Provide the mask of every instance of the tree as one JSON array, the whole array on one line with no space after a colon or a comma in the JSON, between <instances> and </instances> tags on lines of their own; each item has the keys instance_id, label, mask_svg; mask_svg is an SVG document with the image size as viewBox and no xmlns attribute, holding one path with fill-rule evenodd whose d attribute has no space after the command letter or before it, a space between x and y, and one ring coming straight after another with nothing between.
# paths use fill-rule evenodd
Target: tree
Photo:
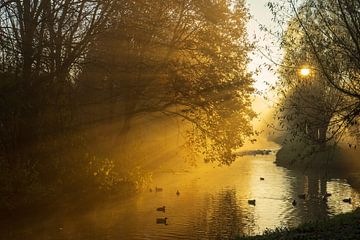
<instances>
[{"instance_id":1,"label":"tree","mask_svg":"<svg viewBox=\"0 0 360 240\"><path fill-rule=\"evenodd\" d=\"M0 146L1 194L4 198L15 197L20 201L27 201L26 196L31 194L39 199L45 194L49 193L64 182L66 178L74 177L75 159L79 159L79 155L75 157L70 154L76 152L74 145L79 146L82 140L78 135L70 139L69 132L74 122L75 100L74 94L75 80L91 44L99 33L107 28L108 21L113 12L116 1L106 0L61 0L57 1L43 0L36 1L30 0L19 1L9 0L0 0ZM15 199L9 199L8 204L16 203ZM48 188L44 187L53 184Z\"/></svg>"},{"instance_id":2,"label":"tree","mask_svg":"<svg viewBox=\"0 0 360 240\"><path fill-rule=\"evenodd\" d=\"M104 98L111 102L112 109L108 111L109 117L119 116L124 120L123 131L127 132L132 116L156 112L172 117L178 117L193 125L189 138L191 145L204 154L207 161L217 161L221 163L230 164L234 159L233 151L242 146L244 139L252 134L250 121L254 115L250 107L250 96L253 91L251 75L246 70L248 59L247 55L251 47L246 38L245 24L248 17L243 1L214 1L210 0L198 1L184 0L180 1L154 2L144 0L130 3L125 11L123 7L114 18L112 31L108 32L92 46L92 53L89 57L89 65L84 72L79 85L84 89L97 89L110 95L97 94L97 102L102 102ZM91 102L95 99L88 99L84 102Z\"/></svg>"},{"instance_id":3,"label":"tree","mask_svg":"<svg viewBox=\"0 0 360 240\"><path fill-rule=\"evenodd\" d=\"M0 54L1 62L0 66L1 86L1 110L0 123L1 141L3 148L12 152L17 151L38 140L43 135L53 134L66 128L70 117L67 108L71 99L71 94L69 90L73 87L74 80L79 70L79 66L87 52L89 45L98 33L104 29L113 10L113 2L109 0L90 1L86 0L80 1L65 0L57 1L44 0L40 1L20 1L2 0L0 4L0 36L1 50ZM47 118L54 118L50 123Z\"/></svg>"},{"instance_id":4,"label":"tree","mask_svg":"<svg viewBox=\"0 0 360 240\"><path fill-rule=\"evenodd\" d=\"M114 130L106 139L111 139L115 135L120 135L117 144L121 151L125 149L126 140L124 136L129 132L133 119L138 116L149 118L154 114L183 120L188 128L188 144L209 161L214 161L220 164L230 164L235 158L233 152L243 145L244 139L253 134L250 122L254 115L250 105L250 97L253 91L251 74L247 71L248 53L252 47L247 40L245 26L248 16L244 0L175 0L163 1L141 0L66 0L52 1L48 0L30 1L0 0L0 181L0 196L16 196L19 201L27 201L23 196L35 196L40 200L48 193L68 191L81 188L114 190L131 188L145 181L141 169L121 169L126 159L112 157L111 153L92 146L101 144L98 138L92 136L89 129L96 129L99 124L108 126L110 120L123 127L119 131Z\"/></svg>"},{"instance_id":5,"label":"tree","mask_svg":"<svg viewBox=\"0 0 360 240\"><path fill-rule=\"evenodd\" d=\"M322 106L318 112L327 115L330 120L328 125L327 136L326 140L341 139L345 132L358 126L357 120L359 116L359 81L358 76L357 45L358 24L357 20L359 17L358 13L359 5L358 1L334 1L330 0L324 1L310 0L300 4L294 1L289 0L282 4L288 6L293 15L289 17L290 21L289 26L295 26L296 32L292 31L292 35L300 35L301 40L296 45L300 50L291 49L291 54L294 55L293 51L298 52L306 59L302 58L303 63L309 64L315 73L317 78L320 78L325 92L320 92L320 96L324 96L329 100L325 102L319 101L310 101L310 105L314 106L314 102L320 102ZM284 68L291 68L294 73L301 65L293 61L284 64ZM270 6L275 12L279 5L270 4ZM284 15L277 15L277 17L284 19ZM294 57L299 59L299 55Z\"/></svg>"},{"instance_id":6,"label":"tree","mask_svg":"<svg viewBox=\"0 0 360 240\"><path fill-rule=\"evenodd\" d=\"M298 137L309 142L311 144L324 145L336 136L327 133L330 128L335 127L337 123L333 121L338 109L342 107L344 100L341 95L328 84L321 72L316 71L317 67L316 61L311 53L310 48L306 41L305 35L298 31L300 27L296 21L291 21L288 26L287 32L282 41L282 46L284 50L283 62L279 68L278 96L282 99L278 107L279 111L278 118L282 127L289 133L292 139ZM310 75L306 76L302 76L300 72L302 68L309 68Z\"/></svg>"}]
</instances>

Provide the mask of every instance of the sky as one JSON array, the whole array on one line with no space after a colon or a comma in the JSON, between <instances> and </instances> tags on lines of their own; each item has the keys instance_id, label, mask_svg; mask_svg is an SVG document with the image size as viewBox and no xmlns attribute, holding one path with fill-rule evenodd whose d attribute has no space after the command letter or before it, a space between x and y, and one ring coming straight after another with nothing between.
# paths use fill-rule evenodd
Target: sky
<instances>
[{"instance_id":1,"label":"sky","mask_svg":"<svg viewBox=\"0 0 360 240\"><path fill-rule=\"evenodd\" d=\"M264 25L268 27L274 27L275 24L272 23L272 15L270 11L267 6L267 2L270 0L246 0L252 17L248 25L248 32L250 40L253 41L255 34L258 41L257 47L261 49L265 46L271 46L271 47L275 53L280 52L278 48L272 44L271 40L264 32L260 30L260 25ZM265 81L272 83L276 82L276 74L270 71L264 67L260 67L260 73L255 77L256 81L255 86L257 90L262 91L266 91L267 87ZM249 68L253 71L261 65L264 64L270 64L271 62L263 56L261 54L257 49L251 57L252 61Z\"/></svg>"},{"instance_id":2,"label":"sky","mask_svg":"<svg viewBox=\"0 0 360 240\"><path fill-rule=\"evenodd\" d=\"M277 26L272 21L272 14L267 6L268 0L247 0L247 4L252 17L248 25L248 33L250 41L254 41L254 35L256 35L257 44L257 48L251 56L252 60L248 68L252 71L259 70L258 74L254 76L255 80L255 84L254 85L257 91L263 94L256 95L253 102L253 108L258 115L257 119L254 122L255 128L261 132L267 124L268 119L271 115L275 99L268 89L270 89L266 82L273 84L278 80L275 72L268 70L268 68L260 65L271 64L276 70L276 66L272 64L269 60L260 53L259 49L262 49L266 46L271 48L273 52L273 56L279 56L281 53L280 49L272 44L271 38L264 32L260 30L260 25L264 25L273 29ZM268 97L272 101L265 100L264 96Z\"/></svg>"}]
</instances>

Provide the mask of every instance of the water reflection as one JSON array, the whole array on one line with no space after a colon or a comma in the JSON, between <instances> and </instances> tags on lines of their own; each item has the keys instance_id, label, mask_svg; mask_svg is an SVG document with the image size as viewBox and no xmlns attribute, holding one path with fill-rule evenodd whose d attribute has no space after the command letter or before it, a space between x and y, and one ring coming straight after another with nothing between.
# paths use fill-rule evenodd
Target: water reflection
<instances>
[{"instance_id":1,"label":"water reflection","mask_svg":"<svg viewBox=\"0 0 360 240\"><path fill-rule=\"evenodd\" d=\"M21 223L9 223L1 229L1 236L5 239L109 239L216 239L231 239L238 235L252 235L261 233L268 228L283 227L293 227L303 222L327 218L337 214L351 211L360 205L358 192L352 188L344 179L334 179L309 173L305 175L276 166L273 162L274 156L241 157L232 167L214 168L207 166L197 169L182 171L165 171L155 174L154 185L162 187L164 191L158 192L152 192L146 191L138 196L125 201L115 200L111 202L98 204L96 208L88 211L80 211L64 205L61 210L50 218L42 219L37 218L25 220ZM248 205L248 199L256 199L256 206ZM157 224L157 219L163 219L167 217L166 224ZM342 199L352 197L352 203L343 203ZM166 212L156 211L159 206L166 206ZM327 192L333 194L324 202L323 197ZM307 195L306 199L301 199L297 196L303 193ZM297 202L296 206L291 205L293 200ZM264 181L260 181L260 177L264 177ZM179 190L181 195L175 194Z\"/></svg>"},{"instance_id":2,"label":"water reflection","mask_svg":"<svg viewBox=\"0 0 360 240\"><path fill-rule=\"evenodd\" d=\"M209 194L206 198L204 202L203 208L200 210L199 217L195 223L195 228L196 232L195 239L232 239L240 234L243 224L243 219L244 219L236 194L236 189L232 188L233 189L224 189L219 192L215 195Z\"/></svg>"}]
</instances>

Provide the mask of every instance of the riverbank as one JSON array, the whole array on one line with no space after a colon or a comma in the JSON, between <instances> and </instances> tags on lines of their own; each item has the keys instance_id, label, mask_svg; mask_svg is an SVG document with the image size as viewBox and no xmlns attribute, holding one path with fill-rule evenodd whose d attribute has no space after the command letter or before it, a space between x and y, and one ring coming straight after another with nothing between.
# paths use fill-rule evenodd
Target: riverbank
<instances>
[{"instance_id":1,"label":"riverbank","mask_svg":"<svg viewBox=\"0 0 360 240\"><path fill-rule=\"evenodd\" d=\"M318 240L321 239L360 239L360 208L359 208L351 213L342 214L325 221L311 222L303 224L296 228L292 229L282 228L284 229L278 229L271 231L266 231L263 235L259 236L247 237L240 237L236 240L270 240L274 239L279 240L284 239L288 240L309 239L309 240L314 239Z\"/></svg>"},{"instance_id":2,"label":"riverbank","mask_svg":"<svg viewBox=\"0 0 360 240\"><path fill-rule=\"evenodd\" d=\"M344 144L340 146L327 146L323 149L319 149L315 147L302 144L288 144L283 146L276 154L275 164L278 166L283 167L287 169L304 173L315 173L320 176L329 179L343 178L356 189L360 190L360 164L359 149L348 149Z\"/></svg>"}]
</instances>

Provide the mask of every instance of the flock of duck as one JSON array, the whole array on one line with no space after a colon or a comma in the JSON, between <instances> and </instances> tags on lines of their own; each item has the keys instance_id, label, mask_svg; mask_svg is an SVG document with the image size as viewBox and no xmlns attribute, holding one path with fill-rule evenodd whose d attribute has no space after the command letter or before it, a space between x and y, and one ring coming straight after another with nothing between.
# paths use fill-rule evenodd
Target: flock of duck
<instances>
[{"instance_id":1,"label":"flock of duck","mask_svg":"<svg viewBox=\"0 0 360 240\"><path fill-rule=\"evenodd\" d=\"M332 195L331 193L325 193L322 199L325 202L327 202L329 197L333 196ZM308 195L304 193L305 194L299 194L298 197L299 199L306 200L308 197ZM249 201L248 199L248 204L251 205L255 206L256 204L256 200L254 199L250 199ZM350 198L346 198L342 200L344 203L348 203L350 204L352 203L352 199ZM297 205L297 201L294 199L293 198L292 205L295 207ZM264 181L265 179L266 178L260 177L260 181Z\"/></svg>"},{"instance_id":2,"label":"flock of duck","mask_svg":"<svg viewBox=\"0 0 360 240\"><path fill-rule=\"evenodd\" d=\"M156 224L161 224L168 225L167 220L168 218L166 217L162 217L164 218L156 218ZM322 199L325 202L327 202L329 197L333 196L332 195L331 193L325 193ZM166 209L165 205L160 207L156 208L156 211L165 213ZM308 197L308 195L304 193L303 194L299 194L298 197L299 199L306 200ZM150 188L150 192L154 192L152 191L158 192L162 192L163 190L163 188L157 187L156 186L154 190ZM256 204L256 199L249 199L248 202L249 205L251 205L255 206ZM348 203L350 204L352 203L352 199L350 198L346 198L342 200L344 203ZM294 199L293 198L292 205L295 207L297 205L297 201ZM265 181L265 178L261 177L260 176L260 181ZM180 194L179 190L177 190L176 193L177 196L181 195Z\"/></svg>"},{"instance_id":3,"label":"flock of duck","mask_svg":"<svg viewBox=\"0 0 360 240\"><path fill-rule=\"evenodd\" d=\"M164 218L156 218L156 224L161 224L168 225L167 220L168 218L166 217L162 217ZM166 209L166 207L164 206L163 206L156 208L157 213L158 212L162 212L165 213ZM154 191L157 192L162 192L163 190L163 188L157 187L155 187ZM179 190L177 190L176 193L177 196L181 195L180 194ZM153 192L153 189L150 188L150 192Z\"/></svg>"}]
</instances>

